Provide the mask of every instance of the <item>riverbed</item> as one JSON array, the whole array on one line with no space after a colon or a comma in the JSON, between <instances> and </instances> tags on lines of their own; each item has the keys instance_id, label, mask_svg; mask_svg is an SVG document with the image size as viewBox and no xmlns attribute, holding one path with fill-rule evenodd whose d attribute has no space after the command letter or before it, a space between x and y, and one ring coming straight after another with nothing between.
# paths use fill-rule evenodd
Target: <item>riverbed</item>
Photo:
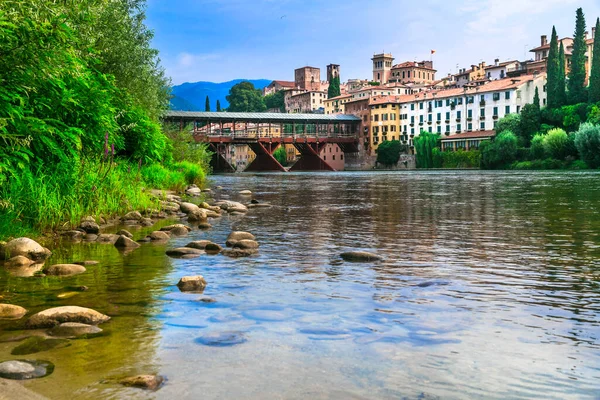
<instances>
[{"instance_id":1,"label":"riverbed","mask_svg":"<svg viewBox=\"0 0 600 400\"><path fill-rule=\"evenodd\" d=\"M112 317L100 337L72 340L68 346L20 357L9 355L18 342L6 341L23 334L16 322L0 321L0 361L18 358L48 360L55 364L54 374L24 383L26 387L51 399L306 399L519 399L596 399L600 391L600 174L593 172L404 172L295 173L216 175L210 179L216 198L247 201L238 191L249 188L258 201L272 204L272 208L252 208L248 214L214 219L210 231L195 230L166 244L147 244L125 255L112 246L94 243L60 244L48 263L97 260L101 263L74 277L14 277L0 269L0 301L21 305L33 313L53 306L74 305L93 308ZM252 231L261 245L258 255L239 259L207 255L187 260L168 258L165 250L205 238L223 245L231 230ZM113 379L134 374L160 374L167 380L157 392L119 386ZM203 274L208 284L203 294L181 293L176 285L181 276ZM342 262L339 253L359 249L382 255L383 261L363 263ZM225 334L234 339L216 346L205 339ZM170 220L153 227L133 230L136 240ZM57 297L82 284L90 290Z\"/></svg>"}]
</instances>

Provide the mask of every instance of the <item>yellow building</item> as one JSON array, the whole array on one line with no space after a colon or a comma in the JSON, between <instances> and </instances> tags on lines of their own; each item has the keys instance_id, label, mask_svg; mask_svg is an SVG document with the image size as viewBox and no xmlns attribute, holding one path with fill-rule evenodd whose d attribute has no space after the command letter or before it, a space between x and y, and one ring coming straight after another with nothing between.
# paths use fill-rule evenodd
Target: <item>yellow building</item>
<instances>
[{"instance_id":1,"label":"yellow building","mask_svg":"<svg viewBox=\"0 0 600 400\"><path fill-rule=\"evenodd\" d=\"M325 114L345 114L345 104L351 100L353 96L350 94L347 94L339 96L333 98L324 100Z\"/></svg>"},{"instance_id":2,"label":"yellow building","mask_svg":"<svg viewBox=\"0 0 600 400\"><path fill-rule=\"evenodd\" d=\"M401 120L399 96L379 96L377 97L372 97L369 103L370 113L371 129L369 141L371 154L375 154L377 147L384 141L399 140L401 132Z\"/></svg>"}]
</instances>

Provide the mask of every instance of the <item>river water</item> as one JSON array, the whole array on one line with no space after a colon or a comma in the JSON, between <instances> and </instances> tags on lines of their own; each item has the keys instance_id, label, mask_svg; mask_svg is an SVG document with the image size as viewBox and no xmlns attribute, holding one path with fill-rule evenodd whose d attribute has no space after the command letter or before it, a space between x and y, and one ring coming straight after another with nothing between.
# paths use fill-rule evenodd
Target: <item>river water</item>
<instances>
[{"instance_id":1,"label":"river water","mask_svg":"<svg viewBox=\"0 0 600 400\"><path fill-rule=\"evenodd\" d=\"M125 256L109 245L77 244L58 247L49 263L96 260L102 264L71 278L21 278L0 271L0 301L23 305L32 313L56 305L88 306L111 316L101 337L71 341L68 346L25 356L9 355L18 342L6 341L22 334L19 323L0 321L0 361L18 358L49 360L56 365L53 375L24 383L28 387L52 399L400 399L530 399L597 399L600 393L600 174L589 172L460 172L331 173L232 175L212 176L212 185L225 188L216 195L239 201L238 190L251 189L257 199L274 207L253 209L246 215L220 218L209 231L193 230L189 236L159 245L146 244ZM241 260L212 255L188 260L169 259L164 250L204 238L223 244L231 229L254 232L261 246L259 255ZM156 393L121 387L110 379L141 373L159 373L168 380ZM181 276L202 274L209 284L203 294L181 293L175 285ZM374 251L385 258L379 263L347 263L338 258L341 252L356 249ZM240 340L227 346L208 346L205 339L224 333ZM80 284L91 288L66 299L57 296ZM138 240L148 229L133 231Z\"/></svg>"}]
</instances>

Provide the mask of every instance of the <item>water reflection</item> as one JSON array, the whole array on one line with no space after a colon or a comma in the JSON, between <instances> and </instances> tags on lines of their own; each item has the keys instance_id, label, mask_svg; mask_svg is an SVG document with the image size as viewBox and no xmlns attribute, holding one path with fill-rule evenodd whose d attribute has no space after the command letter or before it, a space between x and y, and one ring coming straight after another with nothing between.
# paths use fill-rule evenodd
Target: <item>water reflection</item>
<instances>
[{"instance_id":1,"label":"water reflection","mask_svg":"<svg viewBox=\"0 0 600 400\"><path fill-rule=\"evenodd\" d=\"M67 279L18 278L2 274L2 293L34 310L61 303L89 306L114 317L105 327L110 334L42 354L57 365L54 375L29 385L55 399L74 391L80 398L147 398L148 393L100 383L102 379L124 373L159 373L168 377L167 385L151 396L158 398L310 398L321 399L384 398L593 398L599 391L600 351L600 182L596 173L537 173L436 172L430 173L346 173L238 175L214 177L215 184L226 188L222 194L236 200L238 190L251 189L259 201L273 204L272 208L254 208L247 216L225 217L212 222L213 228L159 246L147 245L125 256L108 246L81 244L65 249L51 260L98 259L102 265L88 268L88 273ZM209 256L188 260L169 260L163 251L196 240L209 239L221 244L232 229L254 232L261 246L259 256L242 259ZM203 294L180 293L175 284L181 276L202 274L209 283ZM376 252L385 258L379 263L344 263L339 257L340 252L357 249ZM75 285L88 285L91 290L63 300L56 296ZM0 343L2 359L16 344Z\"/></svg>"}]
</instances>

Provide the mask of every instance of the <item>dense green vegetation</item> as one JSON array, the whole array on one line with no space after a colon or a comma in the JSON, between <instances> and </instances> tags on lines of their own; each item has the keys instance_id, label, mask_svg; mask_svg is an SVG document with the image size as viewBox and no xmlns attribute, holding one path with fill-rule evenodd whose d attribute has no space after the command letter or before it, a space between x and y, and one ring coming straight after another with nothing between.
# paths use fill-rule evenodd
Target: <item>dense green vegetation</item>
<instances>
[{"instance_id":1,"label":"dense green vegetation","mask_svg":"<svg viewBox=\"0 0 600 400\"><path fill-rule=\"evenodd\" d=\"M201 183L206 169L206 149L200 148L194 162L187 164L173 147L192 146L188 139L180 143L164 132L158 120L169 101L169 82L159 64L157 51L150 47L152 33L144 24L144 0L138 0L66 0L59 2L49 0L7 1L0 2L0 236L6 237L58 228L66 222L75 223L85 215L108 215L155 206L146 188L178 188L190 182Z\"/></svg>"},{"instance_id":2,"label":"dense green vegetation","mask_svg":"<svg viewBox=\"0 0 600 400\"><path fill-rule=\"evenodd\" d=\"M268 110L277 109L284 114L285 110L284 91L279 91L268 95L264 97L265 105Z\"/></svg>"},{"instance_id":3,"label":"dense green vegetation","mask_svg":"<svg viewBox=\"0 0 600 400\"><path fill-rule=\"evenodd\" d=\"M341 95L340 79L339 75L332 78L330 84L328 88L328 98L330 99Z\"/></svg>"},{"instance_id":4,"label":"dense green vegetation","mask_svg":"<svg viewBox=\"0 0 600 400\"><path fill-rule=\"evenodd\" d=\"M233 86L230 90L229 95L225 97L229 103L228 111L233 112L264 112L267 108L264 98L260 90L255 88L251 82L243 81Z\"/></svg>"},{"instance_id":5,"label":"dense green vegetation","mask_svg":"<svg viewBox=\"0 0 600 400\"><path fill-rule=\"evenodd\" d=\"M385 166L394 166L398 163L400 158L400 154L406 151L406 146L402 144L397 140L390 141L384 141L380 144L376 150L377 156L377 163L381 164Z\"/></svg>"},{"instance_id":6,"label":"dense green vegetation","mask_svg":"<svg viewBox=\"0 0 600 400\"><path fill-rule=\"evenodd\" d=\"M280 146L274 151L273 156L281 165L286 166L287 166L287 155L286 153L285 146Z\"/></svg>"},{"instance_id":7,"label":"dense green vegetation","mask_svg":"<svg viewBox=\"0 0 600 400\"><path fill-rule=\"evenodd\" d=\"M435 148L439 148L440 135L438 134L430 133L422 130L420 134L414 139L415 150L416 154L416 164L417 168L435 168L436 166L434 161L433 152Z\"/></svg>"}]
</instances>

